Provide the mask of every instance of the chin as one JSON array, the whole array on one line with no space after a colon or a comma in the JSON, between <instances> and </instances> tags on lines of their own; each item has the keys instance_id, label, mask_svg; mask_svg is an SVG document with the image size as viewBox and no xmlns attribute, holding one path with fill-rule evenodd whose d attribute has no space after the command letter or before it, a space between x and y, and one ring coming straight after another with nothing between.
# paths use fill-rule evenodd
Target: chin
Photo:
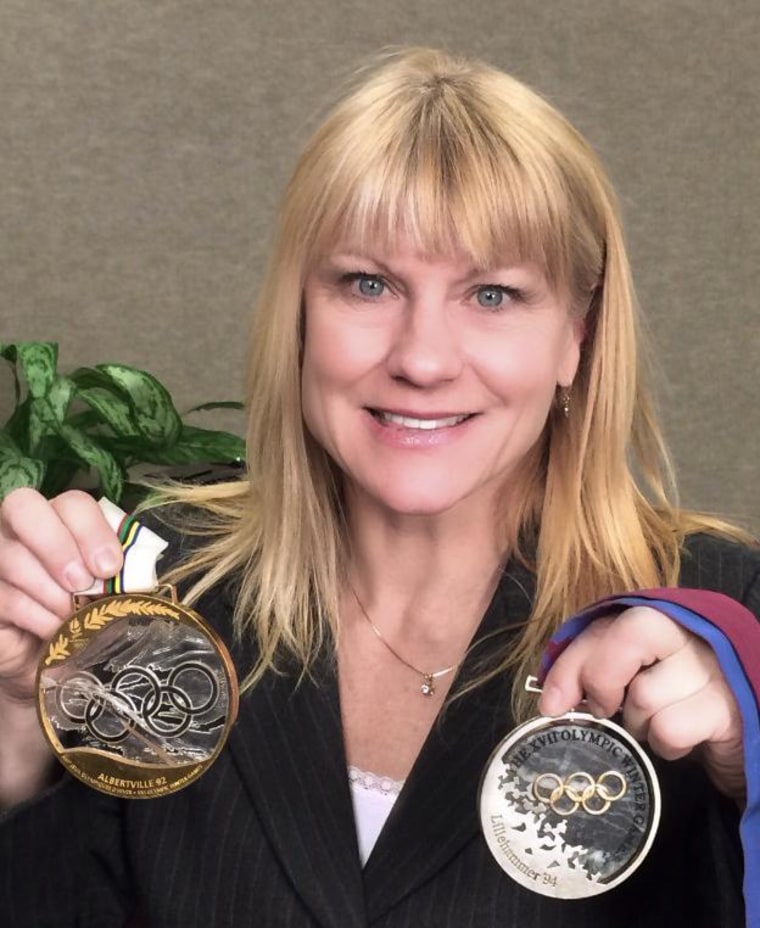
<instances>
[{"instance_id":1,"label":"chin","mask_svg":"<svg viewBox=\"0 0 760 928\"><path fill-rule=\"evenodd\" d=\"M454 508L455 504L447 504L434 501L417 501L384 503L387 509L397 516L408 517L433 518L437 516L442 515Z\"/></svg>"},{"instance_id":2,"label":"chin","mask_svg":"<svg viewBox=\"0 0 760 928\"><path fill-rule=\"evenodd\" d=\"M379 506L399 516L407 516L432 517L450 512L465 501L471 494L465 493L446 491L442 488L437 492L430 485L422 490L418 487L411 487L407 489L397 485L391 492L383 492L372 495Z\"/></svg>"},{"instance_id":3,"label":"chin","mask_svg":"<svg viewBox=\"0 0 760 928\"><path fill-rule=\"evenodd\" d=\"M436 517L457 510L464 512L471 508L488 513L493 511L494 495L505 482L501 474L496 478L491 473L466 474L463 466L449 465L445 467L414 469L409 467L397 468L390 467L347 470L347 485L353 487L356 502L360 504L362 499L369 502L370 506L398 516Z\"/></svg>"}]
</instances>

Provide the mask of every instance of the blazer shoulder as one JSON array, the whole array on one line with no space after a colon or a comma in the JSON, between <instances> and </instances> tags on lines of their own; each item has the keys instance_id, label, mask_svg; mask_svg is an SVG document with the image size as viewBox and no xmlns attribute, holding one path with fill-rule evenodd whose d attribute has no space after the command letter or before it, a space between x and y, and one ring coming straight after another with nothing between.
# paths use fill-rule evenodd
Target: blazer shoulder
<instances>
[{"instance_id":1,"label":"blazer shoulder","mask_svg":"<svg viewBox=\"0 0 760 928\"><path fill-rule=\"evenodd\" d=\"M704 533L697 533L687 537L682 547L682 559L678 586L690 588L711 590L725 594L743 603L760 616L760 545L747 545L726 537Z\"/></svg>"}]
</instances>

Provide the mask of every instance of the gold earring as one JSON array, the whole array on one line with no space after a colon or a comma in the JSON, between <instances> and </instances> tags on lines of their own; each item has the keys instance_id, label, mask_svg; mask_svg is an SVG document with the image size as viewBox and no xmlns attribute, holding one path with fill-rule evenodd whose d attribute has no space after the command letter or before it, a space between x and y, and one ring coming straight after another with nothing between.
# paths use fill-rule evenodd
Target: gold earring
<instances>
[{"instance_id":1,"label":"gold earring","mask_svg":"<svg viewBox=\"0 0 760 928\"><path fill-rule=\"evenodd\" d=\"M569 388L565 387L561 387L559 393L559 402L564 418L568 419L570 414L571 394Z\"/></svg>"}]
</instances>

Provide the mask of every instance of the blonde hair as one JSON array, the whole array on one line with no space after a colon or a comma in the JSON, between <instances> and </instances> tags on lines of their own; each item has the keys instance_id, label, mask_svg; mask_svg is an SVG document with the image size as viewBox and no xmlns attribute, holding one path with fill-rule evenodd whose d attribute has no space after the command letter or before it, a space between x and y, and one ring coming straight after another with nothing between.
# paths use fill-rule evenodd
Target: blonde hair
<instances>
[{"instance_id":1,"label":"blonde hair","mask_svg":"<svg viewBox=\"0 0 760 928\"><path fill-rule=\"evenodd\" d=\"M418 248L435 255L459 247L484 269L507 256L536 262L553 285L570 293L573 311L584 318L585 338L569 418L554 410L522 471L522 491L509 496L522 502L504 513L505 550L534 560L538 589L532 616L502 666L531 667L548 635L564 617L586 603L615 591L676 582L682 536L691 529L711 527L710 521L682 515L671 502L671 469L641 376L637 314L615 198L600 162L583 138L553 107L518 81L489 66L428 49L411 49L387 56L361 76L355 88L338 104L307 144L285 194L278 231L254 319L250 348L247 480L180 491L174 495L198 506L202 532L212 535L182 571L201 571L188 595L192 599L232 573L240 576L235 619L237 633L257 636L261 656L248 681L254 682L288 652L306 669L322 644L337 632L337 607L347 548L339 471L303 428L300 399L301 304L304 276L320 255L337 243L393 243L401 228ZM534 552L520 551L526 532L538 540Z\"/></svg>"}]
</instances>

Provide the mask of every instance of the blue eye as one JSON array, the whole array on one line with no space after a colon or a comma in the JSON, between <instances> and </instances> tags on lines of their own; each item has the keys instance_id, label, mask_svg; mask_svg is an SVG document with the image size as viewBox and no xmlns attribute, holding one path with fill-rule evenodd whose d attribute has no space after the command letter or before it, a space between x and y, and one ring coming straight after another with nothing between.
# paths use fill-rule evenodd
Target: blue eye
<instances>
[{"instance_id":1,"label":"blue eye","mask_svg":"<svg viewBox=\"0 0 760 928\"><path fill-rule=\"evenodd\" d=\"M362 297L375 298L382 295L386 288L386 284L378 277L369 275L359 274L354 277L358 290Z\"/></svg>"},{"instance_id":2,"label":"blue eye","mask_svg":"<svg viewBox=\"0 0 760 928\"><path fill-rule=\"evenodd\" d=\"M479 287L476 294L479 305L485 308L499 308L503 305L506 294L504 288L490 285Z\"/></svg>"}]
</instances>

